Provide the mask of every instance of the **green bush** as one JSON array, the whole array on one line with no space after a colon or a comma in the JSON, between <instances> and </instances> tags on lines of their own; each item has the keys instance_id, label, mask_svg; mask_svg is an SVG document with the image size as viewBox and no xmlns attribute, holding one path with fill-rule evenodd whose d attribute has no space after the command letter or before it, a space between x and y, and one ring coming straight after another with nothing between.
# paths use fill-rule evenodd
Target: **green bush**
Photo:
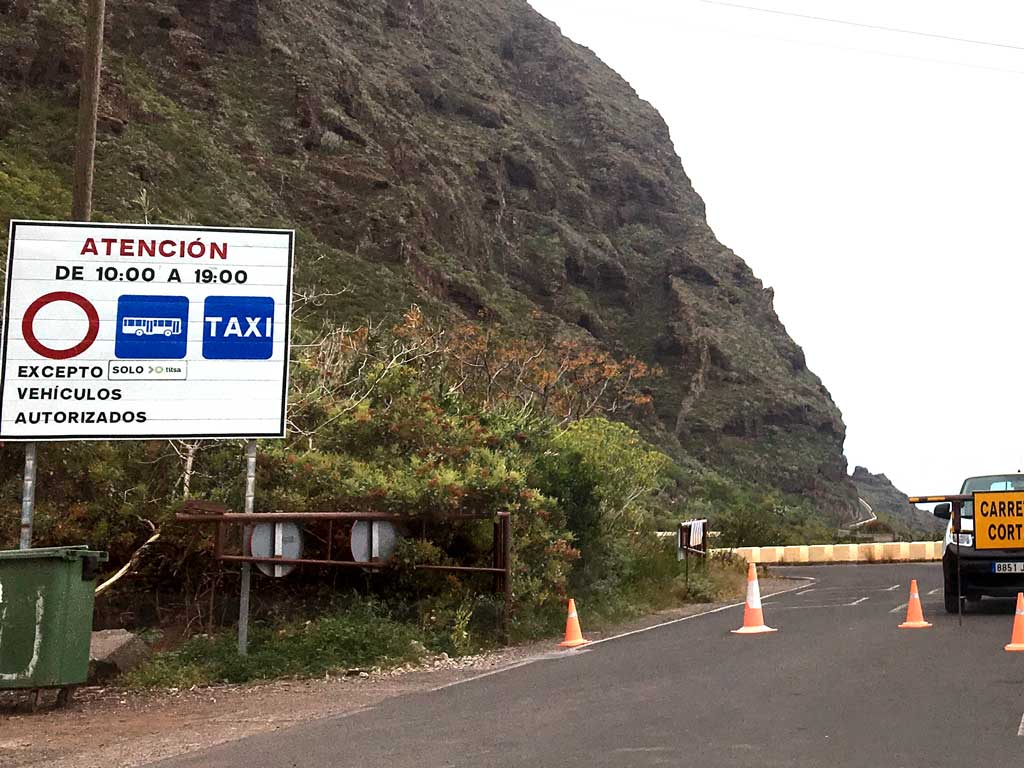
<instances>
[{"instance_id":1,"label":"green bush","mask_svg":"<svg viewBox=\"0 0 1024 768\"><path fill-rule=\"evenodd\" d=\"M235 633L194 636L177 650L158 654L150 661L128 675L125 682L134 687L185 687L213 682L240 683L263 679L286 677L318 677L329 673L342 674L349 669L402 663L417 660L422 653L414 642L422 638L413 625L396 620L379 606L368 602L353 602L345 608L310 621L277 627L257 625L251 630L248 656L238 656Z\"/></svg>"}]
</instances>

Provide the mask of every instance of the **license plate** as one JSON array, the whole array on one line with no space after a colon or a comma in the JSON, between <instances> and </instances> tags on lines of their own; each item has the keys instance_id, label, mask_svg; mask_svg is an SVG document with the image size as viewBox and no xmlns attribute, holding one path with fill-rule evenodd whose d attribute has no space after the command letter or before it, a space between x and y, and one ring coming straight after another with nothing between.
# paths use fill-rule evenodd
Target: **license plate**
<instances>
[{"instance_id":1,"label":"license plate","mask_svg":"<svg viewBox=\"0 0 1024 768\"><path fill-rule=\"evenodd\" d=\"M993 573L1003 573L1024 574L1024 562L996 562L992 564Z\"/></svg>"}]
</instances>

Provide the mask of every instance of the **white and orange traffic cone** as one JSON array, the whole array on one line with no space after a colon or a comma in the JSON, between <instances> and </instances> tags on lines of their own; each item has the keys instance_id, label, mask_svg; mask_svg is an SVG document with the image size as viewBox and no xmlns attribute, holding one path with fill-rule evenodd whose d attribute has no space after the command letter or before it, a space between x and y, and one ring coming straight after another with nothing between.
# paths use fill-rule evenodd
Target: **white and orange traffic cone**
<instances>
[{"instance_id":1,"label":"white and orange traffic cone","mask_svg":"<svg viewBox=\"0 0 1024 768\"><path fill-rule=\"evenodd\" d=\"M748 568L746 604L745 602L743 627L730 631L735 634L752 634L776 632L777 629L766 626L764 622L759 587L755 565L751 562Z\"/></svg>"},{"instance_id":2,"label":"white and orange traffic cone","mask_svg":"<svg viewBox=\"0 0 1024 768\"><path fill-rule=\"evenodd\" d=\"M589 641L583 638L575 604L574 599L570 599L568 606L568 613L566 625L565 637L564 641L559 644L561 647L574 648L588 643Z\"/></svg>"},{"instance_id":3,"label":"white and orange traffic cone","mask_svg":"<svg viewBox=\"0 0 1024 768\"><path fill-rule=\"evenodd\" d=\"M1011 642L1003 647L1005 651L1024 651L1024 593L1018 593Z\"/></svg>"},{"instance_id":4,"label":"white and orange traffic cone","mask_svg":"<svg viewBox=\"0 0 1024 768\"><path fill-rule=\"evenodd\" d=\"M898 626L901 628L927 628L932 626L932 624L924 620L922 608L920 600L918 587L916 579L912 579L910 590L910 598L908 604L906 620Z\"/></svg>"}]
</instances>

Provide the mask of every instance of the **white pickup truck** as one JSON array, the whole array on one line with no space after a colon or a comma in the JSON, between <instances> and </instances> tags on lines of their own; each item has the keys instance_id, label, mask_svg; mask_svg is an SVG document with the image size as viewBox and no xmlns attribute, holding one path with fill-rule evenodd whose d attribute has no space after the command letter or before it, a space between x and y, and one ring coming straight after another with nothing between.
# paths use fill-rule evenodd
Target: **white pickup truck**
<instances>
[{"instance_id":1,"label":"white pickup truck","mask_svg":"<svg viewBox=\"0 0 1024 768\"><path fill-rule=\"evenodd\" d=\"M975 546L975 513L972 501L963 501L959 538L956 542L951 503L947 501L936 505L932 511L935 516L949 521L945 531L943 561L944 589L944 604L947 612L954 613L958 611L957 557L959 553L960 587L959 592L969 603L979 601L983 595L1011 597L1024 590L1024 541L1020 541L1020 548L988 548L979 550ZM960 490L962 495L993 491L1024 491L1024 474L1008 474L966 478ZM1016 524L1018 530L1023 526Z\"/></svg>"}]
</instances>

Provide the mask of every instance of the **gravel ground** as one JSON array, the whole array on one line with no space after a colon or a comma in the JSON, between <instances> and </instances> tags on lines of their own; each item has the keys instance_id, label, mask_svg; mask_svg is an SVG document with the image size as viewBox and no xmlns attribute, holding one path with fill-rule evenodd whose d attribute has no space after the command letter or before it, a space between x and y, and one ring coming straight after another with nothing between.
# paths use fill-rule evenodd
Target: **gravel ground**
<instances>
[{"instance_id":1,"label":"gravel ground","mask_svg":"<svg viewBox=\"0 0 1024 768\"><path fill-rule=\"evenodd\" d=\"M222 685L183 690L131 691L115 688L86 687L79 689L70 708L55 710L52 693L46 693L38 712L28 712L26 696L0 695L0 765L10 768L45 765L49 768L77 768L99 766L106 768L132 768L160 759L266 731L280 730L304 721L353 714L394 696L433 689L552 653L562 653L555 639L465 657L449 658L445 654L428 658L419 664L387 670L351 670L344 676L313 680L287 680L248 685ZM580 607L585 636L592 641L716 608L724 603L693 605L666 611L602 632L587 632L585 606ZM794 586L791 580L761 579L762 595Z\"/></svg>"}]
</instances>

